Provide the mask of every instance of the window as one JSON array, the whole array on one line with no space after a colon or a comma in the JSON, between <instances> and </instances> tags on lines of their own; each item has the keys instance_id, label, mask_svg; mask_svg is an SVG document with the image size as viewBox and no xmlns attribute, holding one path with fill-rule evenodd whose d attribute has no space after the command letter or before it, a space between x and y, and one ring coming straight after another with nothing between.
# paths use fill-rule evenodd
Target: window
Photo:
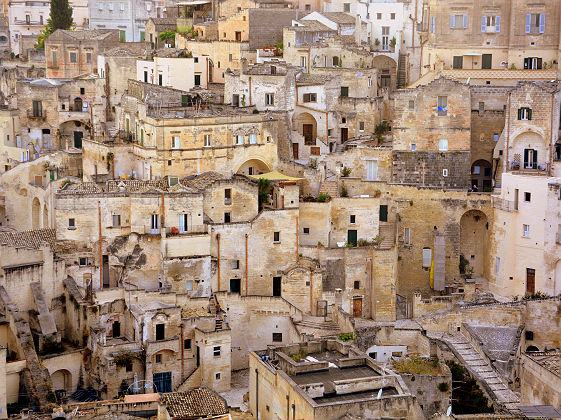
<instances>
[{"instance_id":1,"label":"window","mask_svg":"<svg viewBox=\"0 0 561 420\"><path fill-rule=\"evenodd\" d=\"M86 53L86 62L87 64L91 64L92 62L92 53L88 53L90 52Z\"/></svg>"},{"instance_id":2,"label":"window","mask_svg":"<svg viewBox=\"0 0 561 420\"><path fill-rule=\"evenodd\" d=\"M163 86L163 75L164 74L160 73L158 75L158 84L159 86Z\"/></svg>"},{"instance_id":3,"label":"window","mask_svg":"<svg viewBox=\"0 0 561 420\"><path fill-rule=\"evenodd\" d=\"M79 257L79 266L86 266L88 265L88 261L87 257Z\"/></svg>"},{"instance_id":4,"label":"window","mask_svg":"<svg viewBox=\"0 0 561 420\"><path fill-rule=\"evenodd\" d=\"M422 253L422 261L423 267L427 268L431 266L432 260L432 250L429 248L423 248Z\"/></svg>"},{"instance_id":5,"label":"window","mask_svg":"<svg viewBox=\"0 0 561 420\"><path fill-rule=\"evenodd\" d=\"M538 57L526 57L528 58L524 58L524 69L531 69L533 70L542 69L542 58Z\"/></svg>"},{"instance_id":6,"label":"window","mask_svg":"<svg viewBox=\"0 0 561 420\"><path fill-rule=\"evenodd\" d=\"M354 285L353 286L355 290L361 289L360 288L360 281L354 281Z\"/></svg>"},{"instance_id":7,"label":"window","mask_svg":"<svg viewBox=\"0 0 561 420\"><path fill-rule=\"evenodd\" d=\"M348 97L349 95L349 88L344 86L341 86L341 91L340 96L343 97Z\"/></svg>"},{"instance_id":8,"label":"window","mask_svg":"<svg viewBox=\"0 0 561 420\"><path fill-rule=\"evenodd\" d=\"M523 225L523 237L529 237L530 235L530 225L524 224Z\"/></svg>"},{"instance_id":9,"label":"window","mask_svg":"<svg viewBox=\"0 0 561 420\"><path fill-rule=\"evenodd\" d=\"M119 41L122 42L126 42L126 31L124 30L119 30Z\"/></svg>"},{"instance_id":10,"label":"window","mask_svg":"<svg viewBox=\"0 0 561 420\"><path fill-rule=\"evenodd\" d=\"M415 105L415 101L413 100L409 100L408 103L408 109L410 110L414 110Z\"/></svg>"},{"instance_id":11,"label":"window","mask_svg":"<svg viewBox=\"0 0 561 420\"><path fill-rule=\"evenodd\" d=\"M184 350L190 350L191 348L191 339L184 339Z\"/></svg>"},{"instance_id":12,"label":"window","mask_svg":"<svg viewBox=\"0 0 561 420\"><path fill-rule=\"evenodd\" d=\"M52 51L52 65L53 67L57 67L58 65L57 55L57 51Z\"/></svg>"},{"instance_id":13,"label":"window","mask_svg":"<svg viewBox=\"0 0 561 420\"><path fill-rule=\"evenodd\" d=\"M274 94L272 93L266 93L265 96L265 105L268 106L273 106L274 104Z\"/></svg>"},{"instance_id":14,"label":"window","mask_svg":"<svg viewBox=\"0 0 561 420\"><path fill-rule=\"evenodd\" d=\"M180 233L184 233L188 231L188 214L180 214L179 217L179 231Z\"/></svg>"},{"instance_id":15,"label":"window","mask_svg":"<svg viewBox=\"0 0 561 420\"><path fill-rule=\"evenodd\" d=\"M499 139L499 135L498 133L494 133L493 136L494 141L498 141Z\"/></svg>"},{"instance_id":16,"label":"window","mask_svg":"<svg viewBox=\"0 0 561 420\"><path fill-rule=\"evenodd\" d=\"M545 14L541 14L526 14L525 19L525 33L545 33Z\"/></svg>"},{"instance_id":17,"label":"window","mask_svg":"<svg viewBox=\"0 0 561 420\"><path fill-rule=\"evenodd\" d=\"M70 63L77 63L77 53L75 52L70 52Z\"/></svg>"},{"instance_id":18,"label":"window","mask_svg":"<svg viewBox=\"0 0 561 420\"><path fill-rule=\"evenodd\" d=\"M359 124L359 131L362 132L365 130L365 123L362 121L360 121Z\"/></svg>"},{"instance_id":19,"label":"window","mask_svg":"<svg viewBox=\"0 0 561 420\"><path fill-rule=\"evenodd\" d=\"M199 57L194 57L194 63L198 63L199 61Z\"/></svg>"},{"instance_id":20,"label":"window","mask_svg":"<svg viewBox=\"0 0 561 420\"><path fill-rule=\"evenodd\" d=\"M454 28L458 29L464 28L468 28L468 15L464 14L465 15L450 15L450 28Z\"/></svg>"},{"instance_id":21,"label":"window","mask_svg":"<svg viewBox=\"0 0 561 420\"><path fill-rule=\"evenodd\" d=\"M243 145L244 141L244 136L242 135L236 135L235 140L235 144L238 145Z\"/></svg>"},{"instance_id":22,"label":"window","mask_svg":"<svg viewBox=\"0 0 561 420\"><path fill-rule=\"evenodd\" d=\"M125 10L125 3L120 3L120 10L123 11Z\"/></svg>"},{"instance_id":23,"label":"window","mask_svg":"<svg viewBox=\"0 0 561 420\"><path fill-rule=\"evenodd\" d=\"M447 177L448 175L448 169L443 169L442 171L442 175L443 177Z\"/></svg>"},{"instance_id":24,"label":"window","mask_svg":"<svg viewBox=\"0 0 561 420\"><path fill-rule=\"evenodd\" d=\"M438 96L437 101L438 116L446 116L447 114L447 96Z\"/></svg>"},{"instance_id":25,"label":"window","mask_svg":"<svg viewBox=\"0 0 561 420\"><path fill-rule=\"evenodd\" d=\"M356 215L350 215L350 224L355 224L356 222Z\"/></svg>"},{"instance_id":26,"label":"window","mask_svg":"<svg viewBox=\"0 0 561 420\"><path fill-rule=\"evenodd\" d=\"M282 342L282 333L272 333L272 341L275 342Z\"/></svg>"},{"instance_id":27,"label":"window","mask_svg":"<svg viewBox=\"0 0 561 420\"><path fill-rule=\"evenodd\" d=\"M416 149L416 144L411 144L411 151L415 151Z\"/></svg>"},{"instance_id":28,"label":"window","mask_svg":"<svg viewBox=\"0 0 561 420\"><path fill-rule=\"evenodd\" d=\"M315 102L313 103L317 102L317 94L315 93L304 93L303 96L303 101L304 103Z\"/></svg>"},{"instance_id":29,"label":"window","mask_svg":"<svg viewBox=\"0 0 561 420\"><path fill-rule=\"evenodd\" d=\"M308 235L309 235L310 231L311 230L307 227L303 228L303 234Z\"/></svg>"},{"instance_id":30,"label":"window","mask_svg":"<svg viewBox=\"0 0 561 420\"><path fill-rule=\"evenodd\" d=\"M523 107L518 109L518 120L531 120L532 118L532 109L531 109L527 107Z\"/></svg>"},{"instance_id":31,"label":"window","mask_svg":"<svg viewBox=\"0 0 561 420\"><path fill-rule=\"evenodd\" d=\"M481 32L490 33L500 33L501 16L482 16L481 19Z\"/></svg>"},{"instance_id":32,"label":"window","mask_svg":"<svg viewBox=\"0 0 561 420\"><path fill-rule=\"evenodd\" d=\"M156 354L155 357L155 363L159 363L158 364L162 362L162 354Z\"/></svg>"},{"instance_id":33,"label":"window","mask_svg":"<svg viewBox=\"0 0 561 420\"><path fill-rule=\"evenodd\" d=\"M32 103L32 109L34 118L35 117L42 117L42 103L43 102L34 100Z\"/></svg>"},{"instance_id":34,"label":"window","mask_svg":"<svg viewBox=\"0 0 561 420\"><path fill-rule=\"evenodd\" d=\"M377 16L377 20L381 20L382 18L382 13L378 13L376 14Z\"/></svg>"},{"instance_id":35,"label":"window","mask_svg":"<svg viewBox=\"0 0 561 420\"><path fill-rule=\"evenodd\" d=\"M218 380L220 380L221 376L221 375L220 373L216 373L215 375L215 379Z\"/></svg>"},{"instance_id":36,"label":"window","mask_svg":"<svg viewBox=\"0 0 561 420\"><path fill-rule=\"evenodd\" d=\"M165 324L156 324L156 340L164 340L165 338Z\"/></svg>"},{"instance_id":37,"label":"window","mask_svg":"<svg viewBox=\"0 0 561 420\"><path fill-rule=\"evenodd\" d=\"M301 56L300 59L300 67L305 68L306 68L306 58L305 56Z\"/></svg>"},{"instance_id":38,"label":"window","mask_svg":"<svg viewBox=\"0 0 561 420\"><path fill-rule=\"evenodd\" d=\"M147 2L146 5L146 10L149 11L151 10L151 3Z\"/></svg>"},{"instance_id":39,"label":"window","mask_svg":"<svg viewBox=\"0 0 561 420\"><path fill-rule=\"evenodd\" d=\"M481 167L476 165L473 168L472 174L475 175L479 175L481 172Z\"/></svg>"},{"instance_id":40,"label":"window","mask_svg":"<svg viewBox=\"0 0 561 420\"><path fill-rule=\"evenodd\" d=\"M448 140L446 139L440 139L439 142L439 151L447 151L448 149Z\"/></svg>"},{"instance_id":41,"label":"window","mask_svg":"<svg viewBox=\"0 0 561 420\"><path fill-rule=\"evenodd\" d=\"M310 4L306 4L305 7L305 11L311 11L311 6Z\"/></svg>"},{"instance_id":42,"label":"window","mask_svg":"<svg viewBox=\"0 0 561 420\"><path fill-rule=\"evenodd\" d=\"M436 31L436 17L432 16L430 22L430 31L431 33L435 33Z\"/></svg>"},{"instance_id":43,"label":"window","mask_svg":"<svg viewBox=\"0 0 561 420\"><path fill-rule=\"evenodd\" d=\"M211 147L212 142L212 138L211 134L205 134L204 137L204 147Z\"/></svg>"},{"instance_id":44,"label":"window","mask_svg":"<svg viewBox=\"0 0 561 420\"><path fill-rule=\"evenodd\" d=\"M463 56L454 56L453 59L453 68L456 69L462 69L463 67Z\"/></svg>"},{"instance_id":45,"label":"window","mask_svg":"<svg viewBox=\"0 0 561 420\"><path fill-rule=\"evenodd\" d=\"M274 232L274 237L273 242L276 243L280 243L280 232Z\"/></svg>"},{"instance_id":46,"label":"window","mask_svg":"<svg viewBox=\"0 0 561 420\"><path fill-rule=\"evenodd\" d=\"M495 274L499 274L500 268L500 257L496 257L495 266Z\"/></svg>"},{"instance_id":47,"label":"window","mask_svg":"<svg viewBox=\"0 0 561 420\"><path fill-rule=\"evenodd\" d=\"M180 136L173 136L172 139L171 144L171 148L174 149L179 149L180 147Z\"/></svg>"},{"instance_id":48,"label":"window","mask_svg":"<svg viewBox=\"0 0 561 420\"><path fill-rule=\"evenodd\" d=\"M276 66L271 66L270 69L270 74L272 75L276 75Z\"/></svg>"},{"instance_id":49,"label":"window","mask_svg":"<svg viewBox=\"0 0 561 420\"><path fill-rule=\"evenodd\" d=\"M179 178L178 176L168 175L168 185L171 187L178 184L179 182Z\"/></svg>"},{"instance_id":50,"label":"window","mask_svg":"<svg viewBox=\"0 0 561 420\"><path fill-rule=\"evenodd\" d=\"M152 232L157 231L158 229L158 214L152 214L150 220L150 227Z\"/></svg>"},{"instance_id":51,"label":"window","mask_svg":"<svg viewBox=\"0 0 561 420\"><path fill-rule=\"evenodd\" d=\"M112 217L112 223L113 227L120 227L121 225L121 217L122 216L113 214Z\"/></svg>"},{"instance_id":52,"label":"window","mask_svg":"<svg viewBox=\"0 0 561 420\"><path fill-rule=\"evenodd\" d=\"M378 162L377 160L367 160L366 163L367 169L367 173L366 180L369 181L375 181L377 180Z\"/></svg>"},{"instance_id":53,"label":"window","mask_svg":"<svg viewBox=\"0 0 561 420\"><path fill-rule=\"evenodd\" d=\"M404 232L403 241L405 245L411 245L410 228L404 228Z\"/></svg>"},{"instance_id":54,"label":"window","mask_svg":"<svg viewBox=\"0 0 561 420\"><path fill-rule=\"evenodd\" d=\"M193 287L193 281L186 281L186 291L192 291Z\"/></svg>"},{"instance_id":55,"label":"window","mask_svg":"<svg viewBox=\"0 0 561 420\"><path fill-rule=\"evenodd\" d=\"M525 192L524 194L525 198L524 201L529 202L531 201L531 193L529 192Z\"/></svg>"},{"instance_id":56,"label":"window","mask_svg":"<svg viewBox=\"0 0 561 420\"><path fill-rule=\"evenodd\" d=\"M148 81L148 71L144 70L143 75L143 79L146 84Z\"/></svg>"},{"instance_id":57,"label":"window","mask_svg":"<svg viewBox=\"0 0 561 420\"><path fill-rule=\"evenodd\" d=\"M76 229L75 219L73 218L69 218L68 221L68 229Z\"/></svg>"},{"instance_id":58,"label":"window","mask_svg":"<svg viewBox=\"0 0 561 420\"><path fill-rule=\"evenodd\" d=\"M350 5L351 7L350 3L344 3L343 5L343 9L345 10L342 10L346 13L350 13Z\"/></svg>"},{"instance_id":59,"label":"window","mask_svg":"<svg viewBox=\"0 0 561 420\"><path fill-rule=\"evenodd\" d=\"M239 261L240 260L232 260L231 265L233 270L234 269L239 269L240 266Z\"/></svg>"},{"instance_id":60,"label":"window","mask_svg":"<svg viewBox=\"0 0 561 420\"><path fill-rule=\"evenodd\" d=\"M390 18L391 20L395 20L396 14L394 13L390 13Z\"/></svg>"},{"instance_id":61,"label":"window","mask_svg":"<svg viewBox=\"0 0 561 420\"><path fill-rule=\"evenodd\" d=\"M384 27L382 27L382 50L386 51L389 50L389 39L390 41L389 34L390 28L386 26Z\"/></svg>"},{"instance_id":62,"label":"window","mask_svg":"<svg viewBox=\"0 0 561 420\"><path fill-rule=\"evenodd\" d=\"M252 144L257 144L257 135L255 134L250 134L249 137L249 143Z\"/></svg>"},{"instance_id":63,"label":"window","mask_svg":"<svg viewBox=\"0 0 561 420\"><path fill-rule=\"evenodd\" d=\"M213 356L216 357L220 357L221 353L221 347L219 346L214 346L213 349Z\"/></svg>"},{"instance_id":64,"label":"window","mask_svg":"<svg viewBox=\"0 0 561 420\"><path fill-rule=\"evenodd\" d=\"M534 339L534 332L532 331L525 331L525 339L529 341L533 341Z\"/></svg>"},{"instance_id":65,"label":"window","mask_svg":"<svg viewBox=\"0 0 561 420\"><path fill-rule=\"evenodd\" d=\"M233 60L232 54L229 54L229 62L232 62Z\"/></svg>"},{"instance_id":66,"label":"window","mask_svg":"<svg viewBox=\"0 0 561 420\"><path fill-rule=\"evenodd\" d=\"M108 8L110 11L113 11L114 7L113 3L109 3Z\"/></svg>"},{"instance_id":67,"label":"window","mask_svg":"<svg viewBox=\"0 0 561 420\"><path fill-rule=\"evenodd\" d=\"M233 191L229 188L226 188L224 191L224 204L227 205L231 204L231 191Z\"/></svg>"},{"instance_id":68,"label":"window","mask_svg":"<svg viewBox=\"0 0 561 420\"><path fill-rule=\"evenodd\" d=\"M196 86L200 86L201 84L201 75L199 74L195 74L194 77L194 85Z\"/></svg>"},{"instance_id":69,"label":"window","mask_svg":"<svg viewBox=\"0 0 561 420\"><path fill-rule=\"evenodd\" d=\"M231 212L224 212L224 223L230 223L231 221Z\"/></svg>"},{"instance_id":70,"label":"window","mask_svg":"<svg viewBox=\"0 0 561 420\"><path fill-rule=\"evenodd\" d=\"M98 3L98 8L99 10L103 10L103 3Z\"/></svg>"}]
</instances>

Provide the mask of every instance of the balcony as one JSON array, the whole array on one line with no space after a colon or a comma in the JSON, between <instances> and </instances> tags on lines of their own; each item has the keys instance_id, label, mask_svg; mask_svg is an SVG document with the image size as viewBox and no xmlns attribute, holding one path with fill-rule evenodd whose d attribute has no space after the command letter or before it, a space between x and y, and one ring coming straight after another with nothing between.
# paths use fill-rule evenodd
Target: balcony
<instances>
[{"instance_id":1,"label":"balcony","mask_svg":"<svg viewBox=\"0 0 561 420\"><path fill-rule=\"evenodd\" d=\"M28 110L27 113L27 118L30 119L40 120L44 120L46 119L46 115L45 114L41 112L39 113L35 113L31 110Z\"/></svg>"},{"instance_id":2,"label":"balcony","mask_svg":"<svg viewBox=\"0 0 561 420\"><path fill-rule=\"evenodd\" d=\"M14 21L15 26L16 25L35 26L41 26L39 27L45 26L45 22L38 20L33 20L17 19L17 17Z\"/></svg>"},{"instance_id":3,"label":"balcony","mask_svg":"<svg viewBox=\"0 0 561 420\"><path fill-rule=\"evenodd\" d=\"M511 162L509 167L511 172L515 174L526 175L548 175L549 171L549 163L538 163L534 165L529 164L525 165L515 161ZM531 167L524 167L526 166L533 166Z\"/></svg>"},{"instance_id":4,"label":"balcony","mask_svg":"<svg viewBox=\"0 0 561 420\"><path fill-rule=\"evenodd\" d=\"M510 212L514 212L518 211L518 205L515 201L507 200L496 197L492 197L493 205L493 207L504 211Z\"/></svg>"}]
</instances>

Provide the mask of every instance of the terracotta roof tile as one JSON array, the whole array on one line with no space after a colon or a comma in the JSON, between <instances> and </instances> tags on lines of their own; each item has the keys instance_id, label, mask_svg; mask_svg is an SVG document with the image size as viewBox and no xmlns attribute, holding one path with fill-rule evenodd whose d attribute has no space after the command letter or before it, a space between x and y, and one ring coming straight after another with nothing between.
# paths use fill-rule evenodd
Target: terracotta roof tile
<instances>
[{"instance_id":1,"label":"terracotta roof tile","mask_svg":"<svg viewBox=\"0 0 561 420\"><path fill-rule=\"evenodd\" d=\"M227 179L223 175L217 172L209 171L198 175L187 177L181 180L181 184L185 186L193 189L199 191L206 189L209 185L213 184L216 180Z\"/></svg>"},{"instance_id":2,"label":"terracotta roof tile","mask_svg":"<svg viewBox=\"0 0 561 420\"><path fill-rule=\"evenodd\" d=\"M36 230L32 230L17 232L0 232L0 245L5 245L19 248L38 249L43 245L53 246L56 240L55 229L40 229Z\"/></svg>"},{"instance_id":3,"label":"terracotta roof tile","mask_svg":"<svg viewBox=\"0 0 561 420\"><path fill-rule=\"evenodd\" d=\"M161 394L160 402L165 405L171 418L198 417L228 414L228 408L226 402L217 394L211 390L205 387L201 387L187 392L176 392Z\"/></svg>"}]
</instances>

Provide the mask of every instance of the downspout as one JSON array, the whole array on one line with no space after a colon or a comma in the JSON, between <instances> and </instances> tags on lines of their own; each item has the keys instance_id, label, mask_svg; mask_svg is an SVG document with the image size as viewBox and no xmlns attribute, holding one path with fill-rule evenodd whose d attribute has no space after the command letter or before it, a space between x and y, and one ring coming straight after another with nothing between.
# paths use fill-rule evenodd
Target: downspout
<instances>
[{"instance_id":1,"label":"downspout","mask_svg":"<svg viewBox=\"0 0 561 420\"><path fill-rule=\"evenodd\" d=\"M100 277L100 289L103 289L103 267L102 246L102 235L101 216L101 212L100 201L98 201L98 224L99 246L99 255Z\"/></svg>"},{"instance_id":2,"label":"downspout","mask_svg":"<svg viewBox=\"0 0 561 420\"><path fill-rule=\"evenodd\" d=\"M183 382L184 378L184 325L182 321L180 325L181 333L181 340L180 344L181 350L181 379Z\"/></svg>"},{"instance_id":3,"label":"downspout","mask_svg":"<svg viewBox=\"0 0 561 420\"><path fill-rule=\"evenodd\" d=\"M299 262L299 216L296 216L296 259L297 265Z\"/></svg>"},{"instance_id":4,"label":"downspout","mask_svg":"<svg viewBox=\"0 0 561 420\"><path fill-rule=\"evenodd\" d=\"M504 165L505 165L503 169L502 173L505 173L507 171L509 162L509 154L510 132L510 126L511 108L510 110L511 102L511 92L509 92L508 97L508 106L507 110L508 114L507 123L507 134L505 152L506 155ZM501 186L502 184L502 177L501 179Z\"/></svg>"},{"instance_id":5,"label":"downspout","mask_svg":"<svg viewBox=\"0 0 561 420\"><path fill-rule=\"evenodd\" d=\"M310 272L310 315L313 315L313 273L311 269Z\"/></svg>"},{"instance_id":6,"label":"downspout","mask_svg":"<svg viewBox=\"0 0 561 420\"><path fill-rule=\"evenodd\" d=\"M245 237L245 270L246 290L246 296L250 295L249 294L248 283L248 235L246 232Z\"/></svg>"},{"instance_id":7,"label":"downspout","mask_svg":"<svg viewBox=\"0 0 561 420\"><path fill-rule=\"evenodd\" d=\"M257 368L255 368L256 380L256 407L255 412L256 416L254 416L258 419L260 418L259 413L259 389L259 381L258 376L259 378L259 372Z\"/></svg>"},{"instance_id":8,"label":"downspout","mask_svg":"<svg viewBox=\"0 0 561 420\"><path fill-rule=\"evenodd\" d=\"M249 106L251 106L252 102L252 77L250 76L248 80L249 82Z\"/></svg>"},{"instance_id":9,"label":"downspout","mask_svg":"<svg viewBox=\"0 0 561 420\"><path fill-rule=\"evenodd\" d=\"M377 297L375 297L373 292L374 290L373 269L373 255L371 255L370 262L370 291L369 308L371 316L371 319L375 320L375 314L373 311L373 300ZM373 254L373 247L371 247L371 250L372 254Z\"/></svg>"},{"instance_id":10,"label":"downspout","mask_svg":"<svg viewBox=\"0 0 561 420\"><path fill-rule=\"evenodd\" d=\"M548 174L548 176L551 176L551 170L553 163L553 151L552 147L553 143L553 131L554 109L554 94L552 94L551 97L551 108L550 129L550 134L549 153Z\"/></svg>"},{"instance_id":11,"label":"downspout","mask_svg":"<svg viewBox=\"0 0 561 420\"><path fill-rule=\"evenodd\" d=\"M217 233L216 237L217 239L217 291L220 291L220 245L220 233Z\"/></svg>"}]
</instances>

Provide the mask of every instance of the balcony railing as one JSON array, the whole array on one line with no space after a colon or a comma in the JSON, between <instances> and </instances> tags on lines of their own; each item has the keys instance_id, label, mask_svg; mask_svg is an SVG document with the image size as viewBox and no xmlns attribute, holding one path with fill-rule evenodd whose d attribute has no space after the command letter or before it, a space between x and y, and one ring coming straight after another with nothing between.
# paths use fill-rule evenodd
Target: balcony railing
<instances>
[{"instance_id":1,"label":"balcony railing","mask_svg":"<svg viewBox=\"0 0 561 420\"><path fill-rule=\"evenodd\" d=\"M183 235L196 234L207 233L207 226L203 225L189 225L187 228L182 230L177 226L165 227L166 235L171 237L176 236Z\"/></svg>"},{"instance_id":2,"label":"balcony railing","mask_svg":"<svg viewBox=\"0 0 561 420\"><path fill-rule=\"evenodd\" d=\"M533 167L528 167L523 163L515 162L511 162L510 166L510 170L516 172L520 174L546 175L549 171L549 164L544 162L545 163L538 163Z\"/></svg>"},{"instance_id":3,"label":"balcony railing","mask_svg":"<svg viewBox=\"0 0 561 420\"><path fill-rule=\"evenodd\" d=\"M493 207L499 209L510 212L513 212L518 211L518 205L519 204L514 201L502 199L497 197L493 197Z\"/></svg>"},{"instance_id":4,"label":"balcony railing","mask_svg":"<svg viewBox=\"0 0 561 420\"><path fill-rule=\"evenodd\" d=\"M28 110L27 113L27 118L30 119L40 119L44 120L46 117L46 116L43 112L39 113L35 113L31 110Z\"/></svg>"}]
</instances>

